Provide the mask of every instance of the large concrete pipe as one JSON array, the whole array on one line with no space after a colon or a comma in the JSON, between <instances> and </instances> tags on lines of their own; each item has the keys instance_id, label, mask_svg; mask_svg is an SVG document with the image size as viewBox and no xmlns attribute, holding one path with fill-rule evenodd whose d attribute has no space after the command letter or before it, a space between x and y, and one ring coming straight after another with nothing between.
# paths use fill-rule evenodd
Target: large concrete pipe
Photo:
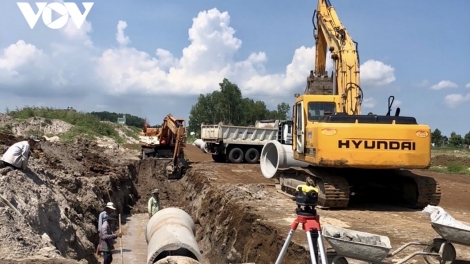
<instances>
[{"instance_id":1,"label":"large concrete pipe","mask_svg":"<svg viewBox=\"0 0 470 264\"><path fill-rule=\"evenodd\" d=\"M275 140L271 140L266 143L263 148L260 157L260 166L263 176L267 178L272 178L278 175L278 169L284 168L295 167L307 167L310 165L304 162L295 160L293 157L292 145L284 145Z\"/></svg>"},{"instance_id":2,"label":"large concrete pipe","mask_svg":"<svg viewBox=\"0 0 470 264\"><path fill-rule=\"evenodd\" d=\"M154 214L147 224L146 235L148 245L147 264L152 264L169 256L178 256L190 258L200 263L202 262L202 257L195 238L195 226L193 221L189 215L181 209L170 207L161 210Z\"/></svg>"},{"instance_id":3,"label":"large concrete pipe","mask_svg":"<svg viewBox=\"0 0 470 264\"><path fill-rule=\"evenodd\" d=\"M193 146L194 145L199 148L205 153L207 153L206 149L205 151L206 142L205 142L201 139L197 139L193 142Z\"/></svg>"},{"instance_id":4,"label":"large concrete pipe","mask_svg":"<svg viewBox=\"0 0 470 264\"><path fill-rule=\"evenodd\" d=\"M207 143L206 142L202 142L200 146L200 149L205 153L207 153L206 146Z\"/></svg>"},{"instance_id":5,"label":"large concrete pipe","mask_svg":"<svg viewBox=\"0 0 470 264\"><path fill-rule=\"evenodd\" d=\"M201 139L197 139L193 142L193 146L194 145L199 148L200 148L200 147L203 142L203 140Z\"/></svg>"}]
</instances>

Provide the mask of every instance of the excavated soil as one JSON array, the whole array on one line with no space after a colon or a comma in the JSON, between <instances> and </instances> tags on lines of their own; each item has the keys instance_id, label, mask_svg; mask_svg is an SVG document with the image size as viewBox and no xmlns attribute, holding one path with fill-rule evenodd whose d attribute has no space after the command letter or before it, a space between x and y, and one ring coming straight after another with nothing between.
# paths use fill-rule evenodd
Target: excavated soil
<instances>
[{"instance_id":1,"label":"excavated soil","mask_svg":"<svg viewBox=\"0 0 470 264\"><path fill-rule=\"evenodd\" d=\"M5 168L0 170L0 194L13 205L12 209L0 200L0 263L79 263L99 263L93 255L97 240L96 233L97 216L106 202L111 200L118 208L118 213L126 214L147 213L147 201L155 187L159 189L162 207L179 207L190 213L197 226L196 238L203 253L204 263L274 263L280 251L295 216L295 202L277 191L273 180L262 177L258 164L222 164L213 162L211 156L203 153L193 145L188 145L185 151L191 166L183 178L176 181L168 181L163 173L164 163L155 159L137 160L137 152L126 149L103 148L90 141L81 140L73 144L42 142L30 162L30 170L25 172ZM345 210L317 210L323 225L332 225L375 234L389 236L394 249L410 241L427 241L438 236L429 224L429 219L422 212L375 203L370 201ZM441 206L456 219L466 221L470 214L470 177L422 171L416 173L431 176L440 182L442 190ZM300 224L286 253L283 263L310 263L305 234ZM456 244L458 263L470 263L470 249ZM21 139L0 133L0 152ZM413 251L404 251L403 255L397 256L394 261ZM416 263L424 263L423 258L414 258Z\"/></svg>"},{"instance_id":2,"label":"excavated soil","mask_svg":"<svg viewBox=\"0 0 470 264\"><path fill-rule=\"evenodd\" d=\"M433 157L431 160L433 166L439 166L458 165L465 166L470 168L470 158L466 157L462 157L450 155L440 155Z\"/></svg>"},{"instance_id":3,"label":"excavated soil","mask_svg":"<svg viewBox=\"0 0 470 264\"><path fill-rule=\"evenodd\" d=\"M126 159L127 153L123 150L113 150L98 147L95 143L84 140L71 144L41 142L31 158L26 171L15 170L8 167L0 169L0 193L13 207L8 206L6 202L0 200L0 260L12 263L14 259L20 263L41 263L44 259L55 259L60 263L65 263L63 258L88 261L88 263L99 263L93 255L97 240L97 218L107 201L114 202L120 214L131 211L127 205L132 205L138 196L132 181L136 176L135 161ZM0 133L0 150L2 154L12 144L22 139Z\"/></svg>"}]
</instances>

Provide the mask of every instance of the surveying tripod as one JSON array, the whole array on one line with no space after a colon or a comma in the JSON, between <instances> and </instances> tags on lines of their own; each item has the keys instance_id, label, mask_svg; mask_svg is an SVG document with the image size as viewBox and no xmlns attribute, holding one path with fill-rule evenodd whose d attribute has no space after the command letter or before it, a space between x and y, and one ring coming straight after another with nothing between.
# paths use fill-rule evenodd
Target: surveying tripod
<instances>
[{"instance_id":1,"label":"surveying tripod","mask_svg":"<svg viewBox=\"0 0 470 264\"><path fill-rule=\"evenodd\" d=\"M318 249L320 252L321 264L328 264L326 250L322 238L320 220L320 216L318 216L314 207L317 204L299 203L299 198L305 200L304 195L299 195L297 198L297 203L298 207L296 210L296 218L291 225L291 228L289 232L285 242L277 259L275 264L281 264L283 258L287 250L289 244L300 222L302 225L302 229L306 232L311 260L311 264L317 264L318 256ZM301 207L303 204L304 208Z\"/></svg>"}]
</instances>

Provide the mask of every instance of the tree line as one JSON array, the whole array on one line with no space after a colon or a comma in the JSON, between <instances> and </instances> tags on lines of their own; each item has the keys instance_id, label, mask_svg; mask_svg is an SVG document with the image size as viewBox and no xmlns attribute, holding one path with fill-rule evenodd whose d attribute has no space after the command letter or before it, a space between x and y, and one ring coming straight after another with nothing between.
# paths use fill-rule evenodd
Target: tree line
<instances>
[{"instance_id":1,"label":"tree line","mask_svg":"<svg viewBox=\"0 0 470 264\"><path fill-rule=\"evenodd\" d=\"M129 114L110 112L106 111L103 111L99 112L91 112L90 114L97 117L102 121L109 121L114 123L118 121L116 120L125 116L126 120L126 125L129 126L133 126L138 128L142 128L144 123L144 118L143 118Z\"/></svg>"},{"instance_id":2,"label":"tree line","mask_svg":"<svg viewBox=\"0 0 470 264\"><path fill-rule=\"evenodd\" d=\"M451 132L450 137L444 136L440 130L436 128L432 133L431 136L432 143L436 146L445 146L458 147L462 147L465 145L470 145L470 132L467 133L463 136L454 132Z\"/></svg>"},{"instance_id":3,"label":"tree line","mask_svg":"<svg viewBox=\"0 0 470 264\"><path fill-rule=\"evenodd\" d=\"M257 101L243 96L241 91L237 85L224 78L219 85L219 89L211 93L204 94L200 94L196 104L191 107L188 123L188 128L190 132L200 132L200 127L202 123L209 124L216 124L221 123L242 126L254 125L257 120L262 120L277 119L284 120L288 119L290 110L290 105L284 102L278 104L276 110L269 110L264 102L259 100Z\"/></svg>"}]
</instances>

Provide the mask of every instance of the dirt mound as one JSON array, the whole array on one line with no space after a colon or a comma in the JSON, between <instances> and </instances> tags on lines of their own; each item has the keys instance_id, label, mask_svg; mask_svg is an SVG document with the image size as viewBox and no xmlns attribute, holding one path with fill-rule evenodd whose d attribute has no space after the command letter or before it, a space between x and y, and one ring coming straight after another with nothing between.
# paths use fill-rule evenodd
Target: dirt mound
<instances>
[{"instance_id":1,"label":"dirt mound","mask_svg":"<svg viewBox=\"0 0 470 264\"><path fill-rule=\"evenodd\" d=\"M456 165L460 165L470 167L470 158L456 156L450 155L440 155L433 157L431 160L432 165L435 166L441 166Z\"/></svg>"},{"instance_id":2,"label":"dirt mound","mask_svg":"<svg viewBox=\"0 0 470 264\"><path fill-rule=\"evenodd\" d=\"M25 120L16 120L10 116L2 113L0 113L0 131L7 132L19 137L23 137L32 134L44 134L48 140L51 135L56 136L64 133L70 130L73 126L73 125L64 121L56 119L51 119L39 117L32 117ZM137 139L132 136L136 134L132 129L127 126L114 123L107 121L101 121L105 123L112 125L121 138L127 143L132 144L138 143ZM114 139L107 137L101 137L96 140L98 141L100 146L115 148L117 148L118 145ZM52 137L51 141L57 141L57 138Z\"/></svg>"},{"instance_id":3,"label":"dirt mound","mask_svg":"<svg viewBox=\"0 0 470 264\"><path fill-rule=\"evenodd\" d=\"M0 145L10 146L11 145L17 142L17 141L23 139L20 137L16 137L13 135L4 133L0 133Z\"/></svg>"},{"instance_id":4,"label":"dirt mound","mask_svg":"<svg viewBox=\"0 0 470 264\"><path fill-rule=\"evenodd\" d=\"M79 260L84 259L91 263L98 263L93 254L97 239L96 235L97 218L106 202L111 201L115 203L118 213L128 213L130 209L126 205L133 205L137 196L133 183L136 171L132 160L128 160L117 152L110 155L105 153L105 149L98 147L96 143L85 140L80 140L73 144L66 144L58 142L41 142L40 146L41 152L29 160L29 169L24 172L7 167L0 169L0 194L11 204L13 208L8 207L5 202L0 202L0 259L15 259L28 258L31 264L31 258L67 258ZM20 141L10 136L0 135L0 147L5 150L12 143Z\"/></svg>"},{"instance_id":5,"label":"dirt mound","mask_svg":"<svg viewBox=\"0 0 470 264\"><path fill-rule=\"evenodd\" d=\"M66 132L74 126L64 121L53 119L49 119L38 117L33 117L26 120L20 121L16 121L11 117L4 114L0 114L0 127L3 127L11 132L17 136L26 136L32 133L37 133L40 131L46 135L56 135Z\"/></svg>"}]
</instances>

